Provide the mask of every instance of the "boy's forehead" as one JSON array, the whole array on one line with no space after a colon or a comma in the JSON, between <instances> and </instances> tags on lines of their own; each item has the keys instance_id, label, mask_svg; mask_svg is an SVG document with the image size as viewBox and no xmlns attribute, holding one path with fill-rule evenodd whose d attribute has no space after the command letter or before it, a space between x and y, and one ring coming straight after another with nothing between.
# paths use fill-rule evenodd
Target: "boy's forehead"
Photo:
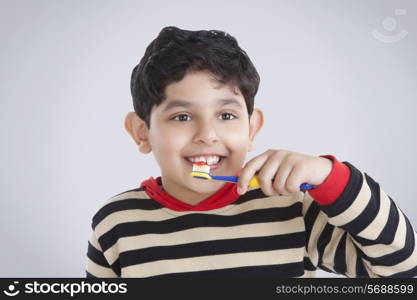
<instances>
[{"instance_id":1,"label":"boy's forehead","mask_svg":"<svg viewBox=\"0 0 417 300\"><path fill-rule=\"evenodd\" d=\"M232 83L222 83L217 80L214 75L208 72L201 71L199 72L190 72L186 74L183 79L179 81L166 86L164 94L164 99L160 105L163 110L169 110L175 107L186 107L197 106L205 102L211 105L220 106L231 105L242 108L245 106L245 102L239 88Z\"/></svg>"},{"instance_id":2,"label":"boy's forehead","mask_svg":"<svg viewBox=\"0 0 417 300\"><path fill-rule=\"evenodd\" d=\"M239 95L240 91L234 82L229 82L225 83L221 82L221 79L217 77L213 74L207 71L196 71L190 72L189 70L181 80L168 84L165 88L165 92L168 98L170 94L174 96L177 94L182 94L186 93L193 92L197 93L202 90L209 90L214 92L217 91L224 94L232 94Z\"/></svg>"}]
</instances>

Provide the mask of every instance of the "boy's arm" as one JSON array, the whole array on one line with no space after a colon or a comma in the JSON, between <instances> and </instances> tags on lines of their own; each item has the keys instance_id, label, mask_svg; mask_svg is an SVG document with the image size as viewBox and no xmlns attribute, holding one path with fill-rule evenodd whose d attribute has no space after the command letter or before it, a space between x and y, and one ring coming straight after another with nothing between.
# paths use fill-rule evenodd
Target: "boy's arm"
<instances>
[{"instance_id":1,"label":"boy's arm","mask_svg":"<svg viewBox=\"0 0 417 300\"><path fill-rule=\"evenodd\" d=\"M306 250L307 254L306 262L312 268L319 267L327 271L339 273L349 277L412 277L417 276L417 250L415 246L415 240L416 234L407 218L390 198L371 177L363 173L347 162L340 163L334 156L325 156L333 161L333 168L327 179L319 186L309 192L305 193L303 207L307 236Z\"/></svg>"},{"instance_id":2,"label":"boy's arm","mask_svg":"<svg viewBox=\"0 0 417 300\"><path fill-rule=\"evenodd\" d=\"M119 277L114 271L109 264L102 251L102 249L96 237L94 230L93 229L91 237L88 243L87 260L86 273L86 277L110 278Z\"/></svg>"}]
</instances>

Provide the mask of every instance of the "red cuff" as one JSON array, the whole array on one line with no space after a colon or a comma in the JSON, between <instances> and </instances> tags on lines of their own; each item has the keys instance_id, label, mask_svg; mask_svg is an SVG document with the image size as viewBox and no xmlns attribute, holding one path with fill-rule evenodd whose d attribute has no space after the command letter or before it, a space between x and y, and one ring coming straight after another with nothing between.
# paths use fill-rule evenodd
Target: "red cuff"
<instances>
[{"instance_id":1,"label":"red cuff","mask_svg":"<svg viewBox=\"0 0 417 300\"><path fill-rule=\"evenodd\" d=\"M331 159L333 163L332 169L325 181L308 192L314 200L323 206L332 204L341 195L349 181L350 177L350 170L348 166L338 161L335 156L329 155L321 155L320 157Z\"/></svg>"}]
</instances>

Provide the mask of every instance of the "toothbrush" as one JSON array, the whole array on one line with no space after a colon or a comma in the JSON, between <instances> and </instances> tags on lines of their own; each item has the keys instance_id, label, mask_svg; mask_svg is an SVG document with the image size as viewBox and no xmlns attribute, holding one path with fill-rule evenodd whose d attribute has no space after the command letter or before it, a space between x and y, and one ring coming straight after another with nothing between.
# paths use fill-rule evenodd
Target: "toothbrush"
<instances>
[{"instance_id":1,"label":"toothbrush","mask_svg":"<svg viewBox=\"0 0 417 300\"><path fill-rule=\"evenodd\" d=\"M191 173L189 174L192 176L199 179L212 180L217 180L235 183L237 183L239 178L238 176L221 176L211 175L210 172L210 166L208 165L204 162L197 162L193 164L193 168ZM251 178L251 179L248 184L248 186L252 188L256 188L260 187L258 179L256 175ZM304 183L300 185L300 190L303 191L312 189L316 186L306 183Z\"/></svg>"}]
</instances>

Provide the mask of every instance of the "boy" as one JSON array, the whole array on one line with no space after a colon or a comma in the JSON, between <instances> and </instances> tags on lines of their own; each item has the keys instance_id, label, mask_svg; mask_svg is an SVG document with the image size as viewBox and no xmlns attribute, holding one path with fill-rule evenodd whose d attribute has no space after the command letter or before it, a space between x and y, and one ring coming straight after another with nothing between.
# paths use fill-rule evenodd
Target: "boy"
<instances>
[{"instance_id":1,"label":"boy","mask_svg":"<svg viewBox=\"0 0 417 300\"><path fill-rule=\"evenodd\" d=\"M144 56L132 72L131 88L135 112L126 115L125 127L143 154L152 152L161 169L161 177L144 180L139 187L114 196L94 215L92 224L93 232L88 246L87 277L138 277L168 278L172 277L257 276L312 277L317 268L351 277L412 277L417 275L417 251L415 247L415 233L406 217L373 179L347 162L340 162L332 155L316 157L285 150L269 150L251 160L242 169L247 151L252 151L254 138L263 125L263 113L252 107L259 83L258 73L249 58L233 37L220 31L189 31L167 26L147 48ZM211 167L211 175L239 175L239 184L197 179L189 176L195 161L206 161ZM249 180L257 173L261 188L247 188ZM304 181L316 187L308 192L300 192L300 186Z\"/></svg>"}]
</instances>

